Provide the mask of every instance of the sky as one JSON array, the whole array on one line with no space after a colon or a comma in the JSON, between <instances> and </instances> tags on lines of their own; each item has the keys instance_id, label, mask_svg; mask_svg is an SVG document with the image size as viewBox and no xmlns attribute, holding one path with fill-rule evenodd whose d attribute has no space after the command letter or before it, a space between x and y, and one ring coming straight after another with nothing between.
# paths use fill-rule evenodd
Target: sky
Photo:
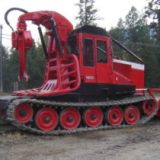
<instances>
[{"instance_id":1,"label":"sky","mask_svg":"<svg viewBox=\"0 0 160 160\"><path fill-rule=\"evenodd\" d=\"M2 4L1 2L0 9L0 25L3 25L3 37L2 42L4 46L9 47L10 47L11 42L10 38L11 32L10 28L5 24L4 17L5 12L10 8L15 7L23 8L24 9L28 11L50 10L56 11L58 12L67 18L73 25L74 27L77 23L78 22L74 19L78 13L79 9L75 4L79 2L79 0L25 0L4 0ZM95 8L98 9L98 16L102 18L102 20L98 21L98 25L108 30L112 27L116 26L117 23L119 19L120 18L124 19L127 14L133 5L134 5L141 14L144 10L144 7L147 6L147 0L95 0ZM17 19L20 12L16 11L11 13L9 16L9 19L14 28L16 28Z\"/></svg>"}]
</instances>

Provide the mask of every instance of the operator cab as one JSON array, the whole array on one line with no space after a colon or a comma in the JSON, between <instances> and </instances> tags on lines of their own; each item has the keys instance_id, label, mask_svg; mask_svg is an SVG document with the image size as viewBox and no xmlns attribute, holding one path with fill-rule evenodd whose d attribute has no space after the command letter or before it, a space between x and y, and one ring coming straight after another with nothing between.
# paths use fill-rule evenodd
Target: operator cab
<instances>
[{"instance_id":1,"label":"operator cab","mask_svg":"<svg viewBox=\"0 0 160 160\"><path fill-rule=\"evenodd\" d=\"M111 52L111 44L110 46L111 39L107 34L107 32L103 29L98 27L92 26L84 26L80 28L73 31L68 40L71 52L72 53L77 55L79 59L81 76L83 82L86 83L107 83L111 81L111 76L110 78L111 73L111 69L112 65L111 61L112 57Z\"/></svg>"}]
</instances>

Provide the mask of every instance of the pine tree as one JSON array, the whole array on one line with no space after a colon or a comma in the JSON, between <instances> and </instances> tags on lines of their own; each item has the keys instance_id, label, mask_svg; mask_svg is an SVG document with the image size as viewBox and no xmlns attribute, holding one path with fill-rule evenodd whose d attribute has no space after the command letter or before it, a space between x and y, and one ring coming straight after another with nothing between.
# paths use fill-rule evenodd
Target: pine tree
<instances>
[{"instance_id":1,"label":"pine tree","mask_svg":"<svg viewBox=\"0 0 160 160\"><path fill-rule=\"evenodd\" d=\"M79 0L79 3L75 4L79 7L79 12L77 17L75 18L80 21L79 22L77 25L77 27L80 27L86 25L96 25L96 22L95 21L100 19L97 15L98 10L94 8L94 6L95 0Z\"/></svg>"},{"instance_id":2,"label":"pine tree","mask_svg":"<svg viewBox=\"0 0 160 160\"><path fill-rule=\"evenodd\" d=\"M152 29L156 29L155 30L157 34L156 33L156 38L158 41L159 43L160 41L160 0L150 0L150 3L149 1L148 6L146 10L146 17L149 17L153 19L153 22L151 22L151 25L150 25Z\"/></svg>"}]
</instances>

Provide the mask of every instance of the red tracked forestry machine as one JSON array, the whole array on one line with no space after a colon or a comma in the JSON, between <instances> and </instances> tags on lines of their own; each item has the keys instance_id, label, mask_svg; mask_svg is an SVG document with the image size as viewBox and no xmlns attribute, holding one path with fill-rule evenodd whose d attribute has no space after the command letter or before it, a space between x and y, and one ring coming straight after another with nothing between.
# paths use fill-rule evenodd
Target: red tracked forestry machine
<instances>
[{"instance_id":1,"label":"red tracked forestry machine","mask_svg":"<svg viewBox=\"0 0 160 160\"><path fill-rule=\"evenodd\" d=\"M19 59L19 79L23 79L28 81L29 77L26 70L26 58L27 50L32 47L33 42L31 32L27 30L27 26L26 21L30 21L34 24L37 25L46 61L45 66L44 80L42 86L31 89L15 91L12 96L0 96L0 104L1 118L9 122L13 125L23 130L41 134L52 134L56 135L61 134L94 130L130 126L142 123L146 123L158 113L158 108L157 101L154 95L160 89L152 89L144 88L144 64L142 60L131 51L109 35L104 29L93 26L84 26L74 30L72 25L65 17L54 11L44 11L28 12L19 8L11 8L6 12L5 17L6 22L12 29L12 46L18 51ZM113 58L112 43L135 58L137 62L132 62L117 58ZM8 20L8 14L15 9L24 12L19 17L16 31L13 30ZM47 45L44 39L41 26L46 27Z\"/></svg>"}]
</instances>

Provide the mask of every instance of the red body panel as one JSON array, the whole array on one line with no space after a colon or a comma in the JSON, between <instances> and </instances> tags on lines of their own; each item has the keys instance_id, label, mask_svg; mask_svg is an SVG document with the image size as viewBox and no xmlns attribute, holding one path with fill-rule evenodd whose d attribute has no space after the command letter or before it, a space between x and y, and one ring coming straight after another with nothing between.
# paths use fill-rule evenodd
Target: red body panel
<instances>
[{"instance_id":1,"label":"red body panel","mask_svg":"<svg viewBox=\"0 0 160 160\"><path fill-rule=\"evenodd\" d=\"M144 70L133 69L132 72L132 77L131 78L133 79L133 83L135 84L137 89L140 88L144 88L145 87L144 84Z\"/></svg>"},{"instance_id":2,"label":"red body panel","mask_svg":"<svg viewBox=\"0 0 160 160\"><path fill-rule=\"evenodd\" d=\"M136 86L136 88L144 88L144 65L142 64L135 63L122 60L113 59L115 60L113 60L114 64L114 70L119 73L117 74L121 74L127 78L128 78L128 82ZM126 84L128 83L124 81L121 83L126 83Z\"/></svg>"}]
</instances>

